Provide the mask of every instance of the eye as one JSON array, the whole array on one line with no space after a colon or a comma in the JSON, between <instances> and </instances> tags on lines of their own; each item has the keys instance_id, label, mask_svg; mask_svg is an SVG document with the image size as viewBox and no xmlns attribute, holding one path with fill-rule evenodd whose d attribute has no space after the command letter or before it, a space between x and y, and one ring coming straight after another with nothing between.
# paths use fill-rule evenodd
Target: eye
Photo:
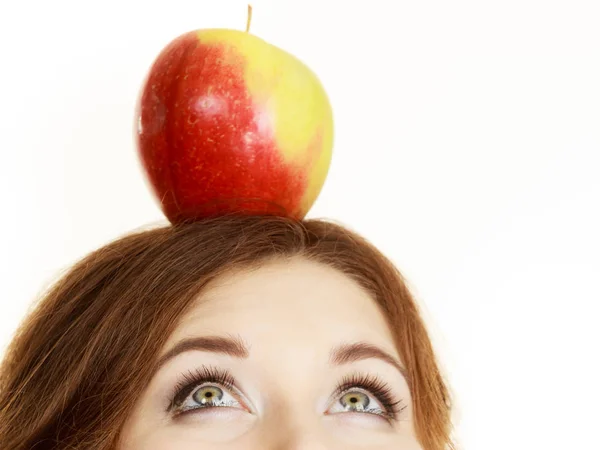
<instances>
[{"instance_id":1,"label":"eye","mask_svg":"<svg viewBox=\"0 0 600 450\"><path fill-rule=\"evenodd\" d=\"M176 416L196 410L220 407L225 407L241 409L250 412L250 410L242 401L243 396L237 386L237 382L229 371L214 367L203 366L202 368L182 374L179 381L175 386L170 396L170 401L167 411L172 413Z\"/></svg>"},{"instance_id":2,"label":"eye","mask_svg":"<svg viewBox=\"0 0 600 450\"><path fill-rule=\"evenodd\" d=\"M370 414L379 416L391 422L399 419L400 415L407 407L402 398L399 398L391 387L375 374L354 373L343 378L337 386L332 397L334 399L329 409L325 414L350 413Z\"/></svg>"},{"instance_id":3,"label":"eye","mask_svg":"<svg viewBox=\"0 0 600 450\"><path fill-rule=\"evenodd\" d=\"M242 404L230 393L223 387L212 384L206 384L200 386L185 398L180 404L176 406L176 412L180 414L189 411L193 410L220 407L231 407L244 409Z\"/></svg>"},{"instance_id":4,"label":"eye","mask_svg":"<svg viewBox=\"0 0 600 450\"><path fill-rule=\"evenodd\" d=\"M386 409L375 397L362 389L358 388L353 388L343 393L342 393L327 412L327 414L332 414L344 412L355 412L368 413L380 415L386 415Z\"/></svg>"}]
</instances>

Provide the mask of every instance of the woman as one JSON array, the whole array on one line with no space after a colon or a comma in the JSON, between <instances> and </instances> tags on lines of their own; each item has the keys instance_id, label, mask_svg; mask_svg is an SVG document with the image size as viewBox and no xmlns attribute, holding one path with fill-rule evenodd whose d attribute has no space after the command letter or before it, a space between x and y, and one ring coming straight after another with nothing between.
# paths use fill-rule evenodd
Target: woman
<instances>
[{"instance_id":1,"label":"woman","mask_svg":"<svg viewBox=\"0 0 600 450\"><path fill-rule=\"evenodd\" d=\"M401 276L388 259L363 238L337 224L316 219L298 221L276 216L229 215L137 232L121 238L83 258L54 285L19 328L0 366L0 449L115 449L119 450L236 449L452 449L450 394L439 370L429 338L416 305Z\"/></svg>"}]
</instances>

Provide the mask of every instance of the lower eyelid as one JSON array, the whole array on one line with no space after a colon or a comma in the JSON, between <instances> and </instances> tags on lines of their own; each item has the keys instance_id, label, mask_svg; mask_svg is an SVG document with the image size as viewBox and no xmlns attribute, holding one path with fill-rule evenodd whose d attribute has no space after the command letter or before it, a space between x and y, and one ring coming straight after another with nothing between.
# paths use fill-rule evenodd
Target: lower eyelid
<instances>
[{"instance_id":1,"label":"lower eyelid","mask_svg":"<svg viewBox=\"0 0 600 450\"><path fill-rule=\"evenodd\" d=\"M248 411L240 408L232 407L206 407L194 408L192 407L184 411L176 413L174 419L176 420L185 418L189 417L190 418L196 416L210 416L217 417L221 416L226 417L233 415L238 415L238 418L248 414Z\"/></svg>"},{"instance_id":2,"label":"lower eyelid","mask_svg":"<svg viewBox=\"0 0 600 450\"><path fill-rule=\"evenodd\" d=\"M243 410L248 413L253 414L252 410L244 399L244 395L235 387L228 388L224 387L219 387L224 390L228 393L228 395L238 404L234 406L216 406L206 407L202 409L222 408L226 409L229 408Z\"/></svg>"},{"instance_id":3,"label":"lower eyelid","mask_svg":"<svg viewBox=\"0 0 600 450\"><path fill-rule=\"evenodd\" d=\"M326 421L343 426L349 426L353 428L366 426L371 427L376 427L380 429L394 427L393 421L384 416L376 414L368 413L343 412L341 413L337 413L326 415Z\"/></svg>"},{"instance_id":4,"label":"lower eyelid","mask_svg":"<svg viewBox=\"0 0 600 450\"><path fill-rule=\"evenodd\" d=\"M233 392L230 394L240 406L238 409L242 409L249 413L254 414L253 410L252 409L249 405L247 401L245 401L244 396L239 392L235 389L232 389Z\"/></svg>"}]
</instances>

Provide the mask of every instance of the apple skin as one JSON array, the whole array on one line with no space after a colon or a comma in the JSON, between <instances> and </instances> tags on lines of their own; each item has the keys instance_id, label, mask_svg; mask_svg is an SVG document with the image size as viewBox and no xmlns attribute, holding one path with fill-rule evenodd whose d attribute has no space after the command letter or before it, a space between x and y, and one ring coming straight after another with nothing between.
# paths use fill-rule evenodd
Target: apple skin
<instances>
[{"instance_id":1,"label":"apple skin","mask_svg":"<svg viewBox=\"0 0 600 450\"><path fill-rule=\"evenodd\" d=\"M333 142L333 117L329 99L317 76L303 63L292 55L247 32L225 29L202 29L183 34L172 41L161 51L150 69L140 93L136 107L135 125L138 154L149 184L165 215L172 224L228 213L279 215L301 220L313 205L325 181L331 161Z\"/></svg>"}]
</instances>

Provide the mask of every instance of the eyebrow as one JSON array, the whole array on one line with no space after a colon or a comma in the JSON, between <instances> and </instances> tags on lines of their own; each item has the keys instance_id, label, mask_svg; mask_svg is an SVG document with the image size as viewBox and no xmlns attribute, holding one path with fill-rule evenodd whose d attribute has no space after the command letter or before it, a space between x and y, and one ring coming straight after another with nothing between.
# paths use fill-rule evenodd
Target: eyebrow
<instances>
[{"instance_id":1,"label":"eyebrow","mask_svg":"<svg viewBox=\"0 0 600 450\"><path fill-rule=\"evenodd\" d=\"M183 339L175 345L156 362L156 372L170 360L182 353L190 351L204 351L228 355L240 359L248 358L249 354L249 349L246 345L241 337L232 335L228 336L206 336ZM337 366L372 358L379 359L395 367L407 381L409 380L407 371L397 359L382 349L372 344L365 342L357 342L353 343L344 343L333 348L330 353L330 363Z\"/></svg>"},{"instance_id":2,"label":"eyebrow","mask_svg":"<svg viewBox=\"0 0 600 450\"><path fill-rule=\"evenodd\" d=\"M249 350L241 338L237 336L204 336L200 337L188 338L180 341L175 345L156 362L156 371L164 365L170 360L182 353L189 351L203 351L224 354L237 358L243 359L249 357Z\"/></svg>"},{"instance_id":3,"label":"eyebrow","mask_svg":"<svg viewBox=\"0 0 600 450\"><path fill-rule=\"evenodd\" d=\"M342 344L331 350L330 357L331 364L339 365L346 364L366 359L373 358L381 360L391 365L397 369L408 383L409 377L406 368L393 356L379 347L365 342L357 342L355 343L348 343Z\"/></svg>"}]
</instances>

